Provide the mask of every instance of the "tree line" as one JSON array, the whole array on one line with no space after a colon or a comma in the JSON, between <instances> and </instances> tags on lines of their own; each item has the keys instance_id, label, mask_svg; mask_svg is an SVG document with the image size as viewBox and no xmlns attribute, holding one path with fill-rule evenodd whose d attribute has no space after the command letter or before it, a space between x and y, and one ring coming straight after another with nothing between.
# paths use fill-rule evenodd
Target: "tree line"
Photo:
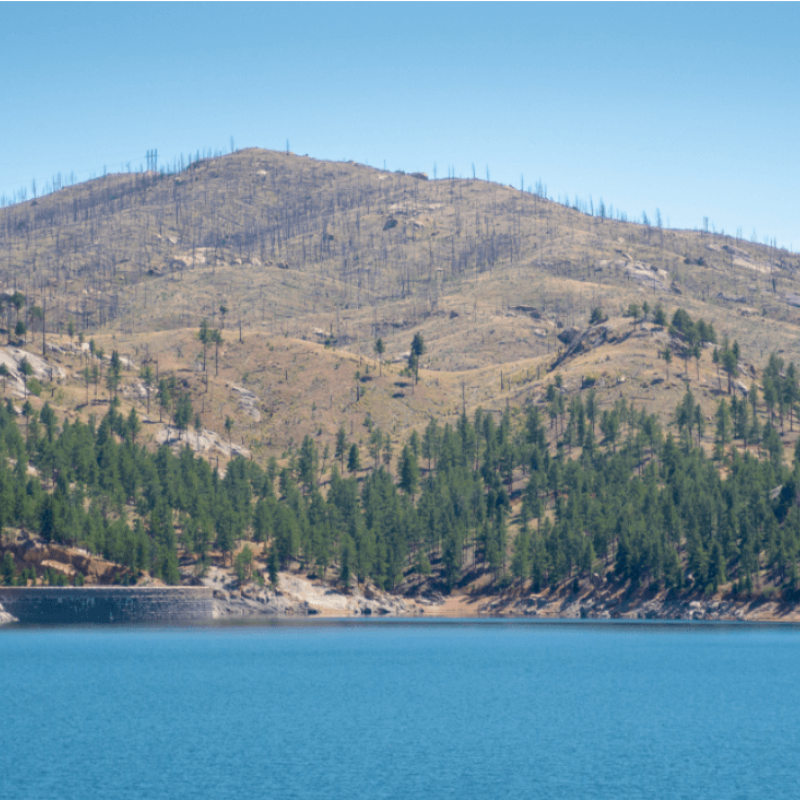
<instances>
[{"instance_id":1,"label":"tree line","mask_svg":"<svg viewBox=\"0 0 800 800\"><path fill-rule=\"evenodd\" d=\"M658 585L679 591L712 591L733 580L736 591L748 593L772 586L794 593L800 552L800 512L797 507L798 452L791 468L785 466L779 427L784 416L792 428L794 368L772 355L764 373L762 403L754 386L746 397L721 398L716 415L712 451L705 449L705 421L689 389L672 417L675 431L664 431L657 417L621 398L601 411L594 388L569 398L557 377L548 387L543 402L498 413L480 409L450 425L431 420L422 433L413 432L395 457L392 439L369 421L369 463L361 464L361 450L340 427L333 457L309 435L282 467L273 459L264 467L238 456L230 461L223 475L185 446L176 454L165 444L153 453L137 441L140 426L135 409L124 416L114 395L104 418L59 423L47 403L38 414L26 403L23 425L10 402L0 408L0 529L23 528L54 542L84 547L127 567L126 580L135 580L145 570L171 584L181 581L180 557L202 570L215 552L230 565L242 539L261 550L270 580L290 564L345 585L368 580L388 590L409 589L434 572L443 591L487 572L498 590L515 582L536 591L590 578L593 572L606 570L632 585ZM253 552L249 547L236 564L250 575Z\"/></svg>"}]
</instances>

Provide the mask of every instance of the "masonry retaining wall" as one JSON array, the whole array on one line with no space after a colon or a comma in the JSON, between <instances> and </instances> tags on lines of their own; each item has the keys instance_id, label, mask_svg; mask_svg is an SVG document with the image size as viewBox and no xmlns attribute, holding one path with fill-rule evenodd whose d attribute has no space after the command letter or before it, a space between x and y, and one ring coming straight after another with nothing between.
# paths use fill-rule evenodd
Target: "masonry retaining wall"
<instances>
[{"instance_id":1,"label":"masonry retaining wall","mask_svg":"<svg viewBox=\"0 0 800 800\"><path fill-rule=\"evenodd\" d=\"M73 623L148 622L185 622L211 619L213 611L213 591L205 587L76 587L72 588L52 587L0 587L0 605L22 623L54 624Z\"/></svg>"}]
</instances>

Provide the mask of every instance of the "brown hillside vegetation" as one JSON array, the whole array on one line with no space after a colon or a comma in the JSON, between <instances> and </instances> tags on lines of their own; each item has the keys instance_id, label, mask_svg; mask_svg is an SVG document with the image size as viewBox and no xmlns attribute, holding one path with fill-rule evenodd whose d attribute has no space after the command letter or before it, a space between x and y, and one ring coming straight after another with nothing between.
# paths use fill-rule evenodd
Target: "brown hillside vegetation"
<instances>
[{"instance_id":1,"label":"brown hillside vegetation","mask_svg":"<svg viewBox=\"0 0 800 800\"><path fill-rule=\"evenodd\" d=\"M740 343L744 361L760 365L769 351L783 351L786 361L800 356L798 256L719 234L671 230L590 215L518 189L477 180L439 180L255 149L192 163L177 174L111 175L0 211L0 282L42 308L47 332L73 330L129 357L137 365L148 356L191 386L205 426L220 432L228 414L234 420L233 437L256 456L279 455L309 432L330 440L340 423L356 431L367 415L398 438L433 415L447 419L465 408L497 408L540 398L556 363L568 391L595 382L602 405L623 396L668 415L684 390L685 363L676 358L668 378L659 354L666 342L666 333L619 316L630 303L662 304L669 317L679 305ZM564 327L584 328L595 305L609 313L609 333L572 356L557 337ZM219 376L203 379L197 328L204 317L223 330ZM687 371L702 400L718 389L717 375L708 352ZM399 373L415 332L423 333L427 349L417 385ZM62 354L71 375L62 396L81 398L80 358ZM382 377L372 349L378 336L387 344ZM29 317L30 339L39 342L42 321ZM13 306L7 303L6 323L13 328ZM135 369L122 377L136 385Z\"/></svg>"},{"instance_id":2,"label":"brown hillside vegetation","mask_svg":"<svg viewBox=\"0 0 800 800\"><path fill-rule=\"evenodd\" d=\"M710 455L714 447L714 412L721 397L760 386L768 354L781 353L784 365L800 357L800 260L797 255L719 234L671 230L586 213L510 187L474 180L439 180L261 150L249 150L188 165L177 174L112 175L0 211L0 300L6 345L0 348L3 393L14 398L21 425L47 401L62 419L102 417L110 406L112 353L122 356L118 395L123 416L135 408L142 422L138 442L190 447L222 469L233 455L292 466L303 438L312 437L320 459L318 481L326 493L339 428L360 452L359 481L380 463L396 476L399 453L414 429L420 434L431 419L450 424L480 408L499 419L507 408L519 428L529 404L541 407L551 452L565 424L551 400L596 390L597 418L620 402L657 414L666 430L688 386L706 421L697 441ZM471 598L458 612L579 614L570 580L530 605L529 593L516 585L495 604L496 585L473 545L458 590ZM738 372L730 386L709 342L694 349L655 317L659 306L669 322L678 308L714 327L720 347L726 337L739 343ZM619 585L603 583L607 564L597 563L579 591L597 594L597 615L624 614ZM526 469L518 467L508 479L510 503L509 560L519 523ZM800 431L792 414L779 416L784 458L788 464ZM417 375L406 368L412 338L419 333L426 344ZM191 418L175 427L177 397L191 399ZM158 378L174 379L172 400L159 402ZM203 345L198 336L203 319L222 336ZM422 591L409 564L402 590ZM439 578L442 553L432 553L433 586ZM369 446L374 426L382 431L380 452ZM180 551L186 575L197 569L188 552ZM659 607L652 613L686 615L687 609ZM761 424L778 418L761 402ZM222 552L214 554L216 566L231 571ZM386 346L380 361L373 347L379 336ZM581 444L568 444L568 456L580 456ZM656 594L635 601L664 604ZM734 441L730 448L747 451L746 442ZM339 471L351 474L344 457Z\"/></svg>"},{"instance_id":3,"label":"brown hillside vegetation","mask_svg":"<svg viewBox=\"0 0 800 800\"><path fill-rule=\"evenodd\" d=\"M660 297L716 324L736 315L735 332L745 348L763 346L761 317L797 324L800 256L726 236L671 230L591 216L511 187L475 180L427 180L350 163L326 162L264 150L249 150L194 163L175 175L137 174L108 176L0 211L0 237L4 254L0 278L46 308L51 328L63 327L71 317L79 329L103 326L129 333L197 326L202 316L215 317L221 304L227 308L226 322L309 340L331 335L350 350L368 353L377 334L385 337L390 355L406 350L411 328L424 330L437 369L462 369L549 352L556 324L580 325L597 304L613 312L642 297Z\"/></svg>"}]
</instances>

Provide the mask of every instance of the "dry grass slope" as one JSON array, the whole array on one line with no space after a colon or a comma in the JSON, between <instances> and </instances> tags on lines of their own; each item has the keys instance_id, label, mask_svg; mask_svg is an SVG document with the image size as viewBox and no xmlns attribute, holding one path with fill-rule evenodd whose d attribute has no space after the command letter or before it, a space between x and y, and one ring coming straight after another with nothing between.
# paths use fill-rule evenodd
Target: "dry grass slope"
<instances>
[{"instance_id":1,"label":"dry grass slope","mask_svg":"<svg viewBox=\"0 0 800 800\"><path fill-rule=\"evenodd\" d=\"M630 302L662 303L670 315L679 305L740 342L745 362L759 366L770 351L782 351L786 360L800 357L800 260L796 255L721 235L664 229L592 216L511 187L475 180L429 180L355 164L320 161L290 154L253 149L193 163L176 175L111 175L0 211L0 283L43 308L51 342L65 342L68 323L109 352L117 349L138 365L148 356L190 388L204 426L226 440L224 420L233 418L232 440L259 459L282 455L308 433L331 445L339 424L365 443L367 414L398 442L433 415L451 421L462 408L502 408L540 399L563 345L556 336L564 326L585 327L591 308L602 305L616 334L591 351L565 360L557 367L569 391L579 390L588 376L597 379L601 408L622 396L660 412L665 422L684 390L683 363L673 363L669 381L658 355L666 336L648 324L635 328L619 315ZM206 378L198 369L203 353L195 333L202 317L225 329L218 377ZM87 413L79 355L57 354L68 374L58 393L64 413ZM708 351L688 375L710 417L718 382ZM415 332L422 332L427 345L418 387L399 373ZM146 403L134 368L124 374L124 402ZM372 350L379 335L388 349L381 378ZM32 351L40 347L41 324L31 318ZM164 432L156 424L147 427L155 439ZM8 305L6 324L15 320Z\"/></svg>"}]
</instances>

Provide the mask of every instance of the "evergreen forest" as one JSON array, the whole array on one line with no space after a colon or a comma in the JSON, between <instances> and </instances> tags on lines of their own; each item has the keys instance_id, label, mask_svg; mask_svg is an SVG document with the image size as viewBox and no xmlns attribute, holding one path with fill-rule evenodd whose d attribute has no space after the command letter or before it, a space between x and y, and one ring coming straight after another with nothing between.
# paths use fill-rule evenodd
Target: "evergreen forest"
<instances>
[{"instance_id":1,"label":"evergreen forest","mask_svg":"<svg viewBox=\"0 0 800 800\"><path fill-rule=\"evenodd\" d=\"M101 420L59 422L48 403L37 413L27 402L20 416L9 401L0 406L0 535L23 529L51 542L81 546L127 568L121 580L134 583L146 572L172 585L181 581L180 565L193 563L198 573L215 558L230 564L244 540L263 552L269 580L290 566L344 585L369 581L389 591L408 591L427 586L446 592L480 575L488 576L493 592L516 586L536 592L589 580L598 571L630 585L709 594L723 587L740 596L766 593L795 596L800 552L800 452L788 467L780 431L793 428L797 388L796 369L773 354L765 368L761 396L754 383L745 395L727 381L710 431L689 388L665 431L655 416L621 398L600 413L593 388L569 397L554 379L542 404L462 416L455 426L430 421L421 436L414 431L395 458L389 438L369 422L369 463L361 464L362 450L340 429L332 459L307 436L282 467L272 458L266 468L238 456L229 462L223 474L185 446L177 454L165 444L154 452L138 442L139 424L135 410L124 416L115 397ZM8 584L25 580L7 554L0 577ZM737 346L726 343L714 353L721 365L735 363Z\"/></svg>"}]
</instances>

